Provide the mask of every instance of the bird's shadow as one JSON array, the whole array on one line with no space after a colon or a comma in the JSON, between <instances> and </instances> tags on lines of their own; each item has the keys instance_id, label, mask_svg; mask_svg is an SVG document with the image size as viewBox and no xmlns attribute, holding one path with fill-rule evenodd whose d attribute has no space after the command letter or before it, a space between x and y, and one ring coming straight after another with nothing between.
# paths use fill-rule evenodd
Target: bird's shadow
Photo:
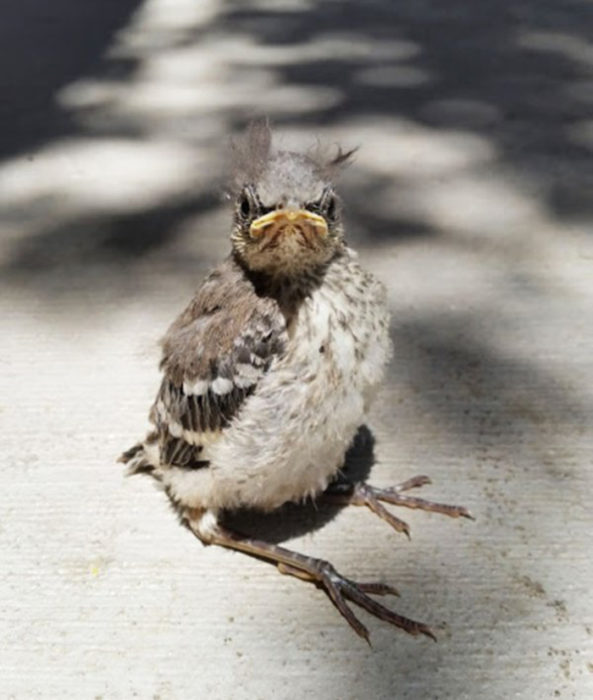
<instances>
[{"instance_id":1,"label":"bird's shadow","mask_svg":"<svg viewBox=\"0 0 593 700\"><path fill-rule=\"evenodd\" d=\"M242 510L229 513L224 517L224 525L234 532L275 544L312 532L322 527L334 518L343 506L309 499L301 504L289 503L270 513L261 513L251 510ZM374 451L375 439L369 427L363 424L358 430L353 442L346 454L344 464L339 474L339 480L357 482L366 480L374 463Z\"/></svg>"}]
</instances>

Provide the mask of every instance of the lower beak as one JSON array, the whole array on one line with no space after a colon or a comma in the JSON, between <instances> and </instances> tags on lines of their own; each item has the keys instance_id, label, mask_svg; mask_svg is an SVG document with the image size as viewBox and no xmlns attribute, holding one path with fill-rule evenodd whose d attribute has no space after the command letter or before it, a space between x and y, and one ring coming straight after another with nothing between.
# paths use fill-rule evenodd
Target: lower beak
<instances>
[{"instance_id":1,"label":"lower beak","mask_svg":"<svg viewBox=\"0 0 593 700\"><path fill-rule=\"evenodd\" d=\"M254 220L250 226L250 234L254 237L258 237L274 230L285 227L290 231L302 225L313 228L318 235L323 236L327 235L328 231L327 223L323 217L304 209L294 210L286 209L288 210L276 210L268 213Z\"/></svg>"}]
</instances>

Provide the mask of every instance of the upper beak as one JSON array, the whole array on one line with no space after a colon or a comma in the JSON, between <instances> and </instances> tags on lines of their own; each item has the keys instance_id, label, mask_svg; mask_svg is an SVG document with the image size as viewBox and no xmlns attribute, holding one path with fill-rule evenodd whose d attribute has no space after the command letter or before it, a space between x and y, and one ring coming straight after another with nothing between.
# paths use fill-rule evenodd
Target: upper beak
<instances>
[{"instance_id":1,"label":"upper beak","mask_svg":"<svg viewBox=\"0 0 593 700\"><path fill-rule=\"evenodd\" d=\"M250 226L250 233L253 237L257 237L265 233L267 229L277 230L280 227L288 226L289 228L298 227L299 223L313 228L321 236L327 235L328 229L326 221L323 217L304 209L280 209L268 213L254 220Z\"/></svg>"}]
</instances>

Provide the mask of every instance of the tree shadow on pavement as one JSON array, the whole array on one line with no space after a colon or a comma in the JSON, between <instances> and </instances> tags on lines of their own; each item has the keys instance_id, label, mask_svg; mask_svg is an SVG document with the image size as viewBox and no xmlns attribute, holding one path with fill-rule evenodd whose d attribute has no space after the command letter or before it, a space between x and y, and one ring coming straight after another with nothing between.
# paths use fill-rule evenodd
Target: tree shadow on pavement
<instances>
[{"instance_id":1,"label":"tree shadow on pavement","mask_svg":"<svg viewBox=\"0 0 593 700\"><path fill-rule=\"evenodd\" d=\"M590 117L590 63L586 43L593 12L589 4L576 2L561 6L552 2L465 3L453 0L443 5L429 0L409 6L383 0L362 4L352 1L295 5L291 10L263 9L258 3L226 2L203 24L180 37L163 35L161 45L123 54L107 50L139 4L134 2L84 6L64 0L37 14L30 2L3 14L5 69L10 66L11 78L5 82L4 156L25 154L44 144L67 136L95 139L130 138L144 144L163 135L153 126L154 112L150 106L122 116L107 98L95 107L57 105L54 94L80 76L91 76L99 87L117 83L120 89L133 91L142 65L194 47L226 69L218 86L219 105L190 108L172 125L173 137L197 153L212 145L207 133L189 140L183 127L193 120L220 119L220 153L230 132L243 125L250 114L267 112L278 126L305 128L310 131L395 119L436 134L463 133L476 135L492 146L497 166L512 170L551 216L579 222L592 214L593 171L586 120ZM201 219L219 208L216 196L218 172L212 179L177 194L175 203L157 198L139 211L97 213L82 203L78 213L53 219L42 212L28 242L17 235L1 267L10 283L42 286L45 278L37 275L40 248L44 250L59 276L61 256L83 269L108 246L113 268L113 287L136 273L145 252L159 249L165 259L175 245L179 225L192 214L199 230ZM361 168L358 183L345 183L344 192L357 240L363 245L440 234L439 225L385 206L397 179ZM253 86L241 100L231 100L236 85ZM70 243L73 231L82 242L79 257ZM199 236L194 240L196 256L205 254ZM60 212L60 198L48 204L50 212ZM119 229L117 246L109 246L114 227ZM118 263L118 255L127 262L125 274ZM131 242L124 242L122 222ZM388 155L397 164L397 151ZM102 116L93 122L93 110ZM121 285L122 295L131 287Z\"/></svg>"},{"instance_id":2,"label":"tree shadow on pavement","mask_svg":"<svg viewBox=\"0 0 593 700\"><path fill-rule=\"evenodd\" d=\"M0 27L0 83L2 87L0 117L3 127L0 133L0 157L4 159L19 153L28 153L47 141L81 133L82 129L76 120L76 115L56 105L56 92L78 78L91 74L98 74L107 79L114 79L129 75L134 70L134 62L114 59L104 59L116 33L128 23L133 12L142 4L141 0L125 0L83 3L61 0L41 5L35 0L23 0L17 3L7 3L3 6Z\"/></svg>"}]
</instances>

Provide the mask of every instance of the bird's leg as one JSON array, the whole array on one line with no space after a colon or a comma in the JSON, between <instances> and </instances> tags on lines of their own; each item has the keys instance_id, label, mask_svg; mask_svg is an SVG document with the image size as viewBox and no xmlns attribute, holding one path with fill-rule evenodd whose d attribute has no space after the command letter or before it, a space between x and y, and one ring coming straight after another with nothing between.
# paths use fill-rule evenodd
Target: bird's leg
<instances>
[{"instance_id":1,"label":"bird's leg","mask_svg":"<svg viewBox=\"0 0 593 700\"><path fill-rule=\"evenodd\" d=\"M436 640L435 636L428 626L400 615L374 600L369 594L380 595L399 595L395 589L383 583L356 582L343 576L327 561L307 556L280 546L237 534L226 529L219 524L211 512L195 509L189 509L185 513L190 529L204 544L215 544L240 551L276 564L281 573L291 575L314 583L325 591L337 608L357 634L369 642L369 634L367 629L358 619L347 604L347 600L352 601L376 617L404 630L413 635L423 634Z\"/></svg>"},{"instance_id":2,"label":"bird's leg","mask_svg":"<svg viewBox=\"0 0 593 700\"><path fill-rule=\"evenodd\" d=\"M462 506L450 505L434 502L404 494L405 491L431 483L430 479L426 476L415 476L393 487L385 488L377 488L363 482L354 483L339 479L329 485L321 497L323 501L330 503L360 505L366 506L388 523L396 530L409 536L409 528L407 523L393 515L383 506L382 502L405 507L439 513L455 518L460 517L473 518L469 511Z\"/></svg>"}]
</instances>

